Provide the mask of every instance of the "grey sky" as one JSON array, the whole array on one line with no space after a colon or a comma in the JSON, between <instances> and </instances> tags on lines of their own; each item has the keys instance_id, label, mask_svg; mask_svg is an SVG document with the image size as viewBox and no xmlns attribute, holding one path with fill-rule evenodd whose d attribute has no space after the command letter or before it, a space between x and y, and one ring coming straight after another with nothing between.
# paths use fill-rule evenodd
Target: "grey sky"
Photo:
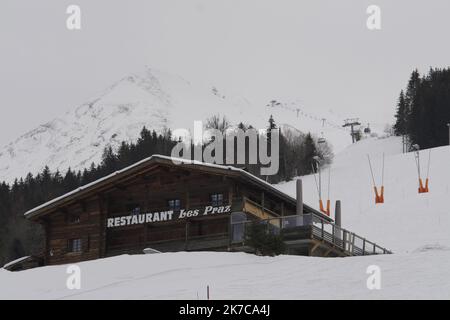
<instances>
[{"instance_id":1,"label":"grey sky","mask_svg":"<svg viewBox=\"0 0 450 320\"><path fill-rule=\"evenodd\" d=\"M450 27L450 1L372 0L178 0L116 1L104 0L42 0L38 1L2 0L0 4L0 145L6 144L28 130L61 114L66 110L83 102L128 73L140 70L147 65L178 74L192 81L213 84L226 91L246 96L255 103L263 105L269 99L286 97L300 100L313 108L332 108L350 116L360 116L373 122L391 121L398 92L404 87L412 69L417 67L424 73L430 66L444 67L449 65L450 49L448 34ZM70 31L66 29L66 9L69 4L78 4L82 11L82 31ZM382 31L369 31L366 27L366 9L369 4L380 5L382 12Z\"/></svg>"}]
</instances>

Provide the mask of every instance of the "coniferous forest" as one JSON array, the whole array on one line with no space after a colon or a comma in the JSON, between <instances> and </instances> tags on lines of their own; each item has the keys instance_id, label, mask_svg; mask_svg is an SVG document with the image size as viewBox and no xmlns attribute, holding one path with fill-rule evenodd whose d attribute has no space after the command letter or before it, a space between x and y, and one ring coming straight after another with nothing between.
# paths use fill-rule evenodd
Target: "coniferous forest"
<instances>
[{"instance_id":1,"label":"coniferous forest","mask_svg":"<svg viewBox=\"0 0 450 320\"><path fill-rule=\"evenodd\" d=\"M396 122L394 126L395 134L402 135L409 137L410 145L417 144L423 149L441 146L449 144L449 129L447 125L450 121L450 67L443 69L430 69L428 74L421 76L417 70L413 71L408 82L406 89L401 91L397 105Z\"/></svg>"},{"instance_id":2,"label":"coniferous forest","mask_svg":"<svg viewBox=\"0 0 450 320\"><path fill-rule=\"evenodd\" d=\"M24 178L16 179L11 185L0 181L0 266L7 262L26 255L39 254L43 244L43 234L39 225L26 220L22 215L27 211L50 200L148 157L154 154L169 155L177 142L172 137L170 130L160 134L143 127L138 140L134 143L124 142L116 151L109 147L104 150L101 163L97 164L92 163L90 167L81 171L75 171L69 168L66 172L53 171L46 166L40 173L34 175L30 173ZM331 161L332 155L330 147L326 144L317 145L310 134L294 134L290 132L284 132L280 137L280 163L278 175L267 177L260 177L272 183L291 179L297 175L309 174L313 169L313 157L318 156L322 157L326 163ZM259 176L260 165L249 164L237 166ZM268 128L277 129L276 121L271 117ZM239 128L245 130L253 127L240 123ZM213 126L217 126L221 121L214 121ZM226 120L222 119L222 126Z\"/></svg>"}]
</instances>

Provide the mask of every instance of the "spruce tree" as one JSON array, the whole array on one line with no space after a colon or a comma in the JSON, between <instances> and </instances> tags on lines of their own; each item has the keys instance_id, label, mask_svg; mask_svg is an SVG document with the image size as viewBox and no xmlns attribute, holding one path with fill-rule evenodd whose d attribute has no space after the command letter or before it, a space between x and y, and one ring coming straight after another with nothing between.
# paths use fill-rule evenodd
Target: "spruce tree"
<instances>
[{"instance_id":1,"label":"spruce tree","mask_svg":"<svg viewBox=\"0 0 450 320\"><path fill-rule=\"evenodd\" d=\"M408 108L406 103L405 96L403 90L402 90L400 94L399 99L397 105L397 112L395 116L396 118L396 122L394 126L394 130L396 135L403 135L407 133L407 128Z\"/></svg>"}]
</instances>

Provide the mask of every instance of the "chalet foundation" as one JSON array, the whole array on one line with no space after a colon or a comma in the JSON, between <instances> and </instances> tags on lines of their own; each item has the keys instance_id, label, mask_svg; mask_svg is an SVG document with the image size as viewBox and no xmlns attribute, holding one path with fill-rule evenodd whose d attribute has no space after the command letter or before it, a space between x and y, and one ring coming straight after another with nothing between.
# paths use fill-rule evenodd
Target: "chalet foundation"
<instances>
[{"instance_id":1,"label":"chalet foundation","mask_svg":"<svg viewBox=\"0 0 450 320\"><path fill-rule=\"evenodd\" d=\"M245 227L250 223L265 222L270 230L281 234L287 246L288 254L330 257L386 253L390 252L334 224L331 218L303 203L300 190L299 201L283 193L264 181L242 170L226 166L213 165L179 159L182 163L175 164L172 158L161 156L153 156L138 163L71 192L25 213L26 218L42 225L45 230L45 247L39 261L44 265L66 264L124 254L141 254L145 248L150 248L164 252L187 251L235 251L254 252L246 243Z\"/></svg>"}]
</instances>

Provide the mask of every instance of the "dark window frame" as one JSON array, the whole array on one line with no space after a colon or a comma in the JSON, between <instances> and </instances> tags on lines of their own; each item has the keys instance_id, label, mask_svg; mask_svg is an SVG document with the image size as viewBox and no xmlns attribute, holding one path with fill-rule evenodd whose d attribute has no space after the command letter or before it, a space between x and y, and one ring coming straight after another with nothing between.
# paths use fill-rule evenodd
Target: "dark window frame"
<instances>
[{"instance_id":1,"label":"dark window frame","mask_svg":"<svg viewBox=\"0 0 450 320\"><path fill-rule=\"evenodd\" d=\"M73 224L77 224L81 223L81 216L80 214L70 213L71 214L67 214L67 223L71 225Z\"/></svg>"},{"instance_id":2,"label":"dark window frame","mask_svg":"<svg viewBox=\"0 0 450 320\"><path fill-rule=\"evenodd\" d=\"M69 253L81 253L82 251L82 239L80 238L71 238L73 239L69 239L67 243L67 248Z\"/></svg>"},{"instance_id":3,"label":"dark window frame","mask_svg":"<svg viewBox=\"0 0 450 320\"><path fill-rule=\"evenodd\" d=\"M173 198L175 199L168 199L167 201L167 205L169 209L170 210L177 211L181 210L181 199L177 198Z\"/></svg>"},{"instance_id":4,"label":"dark window frame","mask_svg":"<svg viewBox=\"0 0 450 320\"><path fill-rule=\"evenodd\" d=\"M214 193L210 194L210 202L212 206L223 206L225 202L225 197L223 193Z\"/></svg>"}]
</instances>

